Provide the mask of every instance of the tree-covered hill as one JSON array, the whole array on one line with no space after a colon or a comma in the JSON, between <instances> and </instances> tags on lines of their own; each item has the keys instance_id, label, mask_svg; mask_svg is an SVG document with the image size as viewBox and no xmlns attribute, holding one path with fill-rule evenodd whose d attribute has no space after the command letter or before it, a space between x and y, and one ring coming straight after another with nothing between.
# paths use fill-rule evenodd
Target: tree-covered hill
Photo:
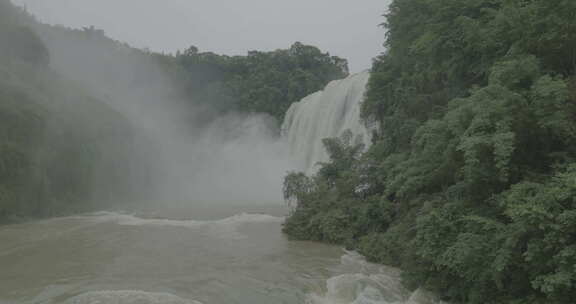
<instances>
[{"instance_id":1,"label":"tree-covered hill","mask_svg":"<svg viewBox=\"0 0 576 304\"><path fill-rule=\"evenodd\" d=\"M574 303L576 291L576 1L569 0L394 0L387 16L386 52L375 60L363 113L364 119L379 126L373 145L364 156L344 138L326 140L325 144L332 158L312 179L296 173L289 175L285 183L286 198L298 203L284 230L294 238L333 242L356 248L372 260L402 267L406 284L413 287L423 286L456 303Z\"/></svg>"},{"instance_id":2,"label":"tree-covered hill","mask_svg":"<svg viewBox=\"0 0 576 304\"><path fill-rule=\"evenodd\" d=\"M135 175L140 166L132 161L136 146L130 143L136 136L130 123L120 114L89 94L79 85L64 78L50 68L50 53L31 26L35 22L33 18L7 1L0 1L0 205L0 221L29 217L41 217L90 210L98 204L126 198L143 190L134 188Z\"/></svg>"},{"instance_id":3,"label":"tree-covered hill","mask_svg":"<svg viewBox=\"0 0 576 304\"><path fill-rule=\"evenodd\" d=\"M192 47L173 56L156 54L157 59L165 65L174 83L178 83L190 100L197 104L208 106L218 114L226 112L237 111L251 113L266 113L274 117L281 123L285 113L291 104L314 92L321 90L332 80L341 79L348 75L348 68L346 60L321 51L316 47L296 42L288 49L282 49L268 52L252 51L244 56L234 56L220 55L209 52L199 52L198 48Z\"/></svg>"},{"instance_id":4,"label":"tree-covered hill","mask_svg":"<svg viewBox=\"0 0 576 304\"><path fill-rule=\"evenodd\" d=\"M91 27L72 29L60 26L50 26L33 22L32 26L52 52L57 66L62 66L72 74L78 74L78 70L90 68L95 70L97 74L108 75L115 67L111 62L115 60L119 67L129 66L132 73L142 78L133 80L145 83L159 83L166 82L163 87L171 87L173 91L168 98L178 98L188 105L192 116L201 123L209 122L222 115L231 112L254 113L267 113L281 123L285 113L291 104L325 87L331 81L344 78L349 74L347 60L322 51L316 47L296 42L287 49L280 49L272 51L251 51L244 55L231 56L199 51L197 47L193 46L175 54L164 54L133 48L126 44L107 37L104 31ZM125 76L123 80L135 77L126 72L125 68L117 68L117 73ZM202 115L194 115L193 112L202 112ZM98 79L104 83L110 79ZM108 63L101 65L97 62Z\"/></svg>"}]
</instances>

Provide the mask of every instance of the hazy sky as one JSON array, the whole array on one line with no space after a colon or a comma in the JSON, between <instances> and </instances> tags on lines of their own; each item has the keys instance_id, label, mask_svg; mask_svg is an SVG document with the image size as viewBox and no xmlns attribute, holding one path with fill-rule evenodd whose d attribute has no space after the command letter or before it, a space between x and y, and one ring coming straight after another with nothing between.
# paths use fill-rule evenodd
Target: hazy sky
<instances>
[{"instance_id":1,"label":"hazy sky","mask_svg":"<svg viewBox=\"0 0 576 304\"><path fill-rule=\"evenodd\" d=\"M155 51L173 52L195 44L200 50L232 55L244 54L249 50L270 50L289 47L291 43L297 41L318 46L323 50L348 59L352 71L356 72L370 67L371 59L381 52L384 38L384 30L378 25L384 21L382 16L391 0L171 0L12 0L19 5L25 4L30 12L38 16L41 21L53 24L60 24L77 28L91 25L105 30L110 37L123 41L140 48L147 47Z\"/></svg>"}]
</instances>

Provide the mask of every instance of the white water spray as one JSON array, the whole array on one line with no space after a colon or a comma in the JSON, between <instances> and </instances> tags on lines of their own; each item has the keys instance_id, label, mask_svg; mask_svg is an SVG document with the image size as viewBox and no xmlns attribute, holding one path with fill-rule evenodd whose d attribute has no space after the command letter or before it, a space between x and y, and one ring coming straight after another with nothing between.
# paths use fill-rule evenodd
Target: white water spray
<instances>
[{"instance_id":1,"label":"white water spray","mask_svg":"<svg viewBox=\"0 0 576 304\"><path fill-rule=\"evenodd\" d=\"M145 167L155 189L143 195L142 200L159 201L162 205L186 202L197 205L219 204L224 205L255 204L254 203L282 205L281 187L283 176L292 166L288 160L286 149L273 130L277 127L275 121L265 115L251 115L235 113L206 122L205 116L210 112L205 106L183 97L163 68L149 55L109 41L102 37L90 35L83 31L73 31L41 26L38 31L50 50L52 68L68 78L76 80L93 95L108 103L110 107L123 115L134 127L147 140L133 157ZM136 187L143 187L144 183L136 183Z\"/></svg>"},{"instance_id":2,"label":"white water spray","mask_svg":"<svg viewBox=\"0 0 576 304\"><path fill-rule=\"evenodd\" d=\"M324 90L313 94L306 97L299 102L293 104L288 111L282 127L282 132L290 147L290 152L299 164L299 169L312 174L317 168L317 163L328 161L328 155L321 141L326 138L340 137L344 131L350 130L354 136L354 142L360 142L368 146L371 140L370 131L365 127L360 118L360 111L370 74L366 71L351 76L345 79L330 82Z\"/></svg>"}]
</instances>

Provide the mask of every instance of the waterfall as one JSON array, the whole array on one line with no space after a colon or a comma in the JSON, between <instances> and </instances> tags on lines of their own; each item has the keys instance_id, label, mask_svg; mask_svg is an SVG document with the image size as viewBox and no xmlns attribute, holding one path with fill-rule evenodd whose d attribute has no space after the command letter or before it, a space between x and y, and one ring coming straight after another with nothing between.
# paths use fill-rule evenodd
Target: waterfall
<instances>
[{"instance_id":1,"label":"waterfall","mask_svg":"<svg viewBox=\"0 0 576 304\"><path fill-rule=\"evenodd\" d=\"M371 134L360 120L360 111L370 73L366 71L348 77L342 80L333 81L322 91L314 93L295 103L289 108L282 126L282 133L290 148L290 153L299 165L298 169L311 174L318 169L317 163L328 161L329 157L322 143L322 139L342 136L343 131L350 130L355 137L353 142L360 141L369 146Z\"/></svg>"}]
</instances>

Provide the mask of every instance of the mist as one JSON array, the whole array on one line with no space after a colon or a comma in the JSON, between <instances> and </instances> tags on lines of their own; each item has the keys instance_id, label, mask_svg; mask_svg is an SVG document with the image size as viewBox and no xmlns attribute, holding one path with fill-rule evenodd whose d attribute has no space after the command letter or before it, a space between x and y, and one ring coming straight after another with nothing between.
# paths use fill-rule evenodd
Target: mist
<instances>
[{"instance_id":1,"label":"mist","mask_svg":"<svg viewBox=\"0 0 576 304\"><path fill-rule=\"evenodd\" d=\"M144 191L147 195L142 200L155 201L159 204L181 203L200 204L224 204L267 203L280 204L282 200L281 194L282 178L292 166L283 143L277 136L278 122L265 115L252 115L233 113L206 122L205 117L211 110L184 99L158 65L147 54L120 44L113 44L97 35L88 38L79 30L75 36L56 28L43 28L38 30L51 54L51 67L68 79L72 79L124 116L145 141L137 145L141 150L132 155L136 162L146 167L154 185L154 192Z\"/></svg>"}]
</instances>

